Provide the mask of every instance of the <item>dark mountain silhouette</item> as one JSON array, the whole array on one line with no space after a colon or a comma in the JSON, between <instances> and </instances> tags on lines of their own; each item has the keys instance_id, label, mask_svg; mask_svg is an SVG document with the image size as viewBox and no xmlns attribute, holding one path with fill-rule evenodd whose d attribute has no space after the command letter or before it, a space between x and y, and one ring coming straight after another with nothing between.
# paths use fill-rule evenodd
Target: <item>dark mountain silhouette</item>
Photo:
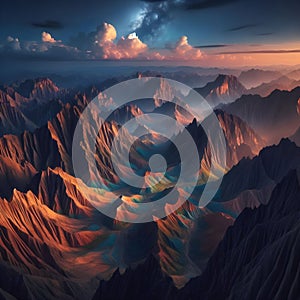
<instances>
[{"instance_id":1,"label":"dark mountain silhouette","mask_svg":"<svg viewBox=\"0 0 300 300\"><path fill-rule=\"evenodd\" d=\"M291 171L275 188L268 204L255 209L245 209L240 215L233 226L228 229L224 238L210 259L206 268L201 276L193 279L183 288L179 290L175 289L169 279L163 274L157 260L151 256L143 263L134 269L130 269L121 275L117 270L110 280L101 282L92 300L101 299L206 299L236 299L297 300L300 296L299 276L300 268L299 264L300 258L299 248L300 244L299 216L300 210L300 186L296 171Z\"/></svg>"},{"instance_id":2,"label":"dark mountain silhouette","mask_svg":"<svg viewBox=\"0 0 300 300\"><path fill-rule=\"evenodd\" d=\"M191 280L179 294L181 299L236 299L297 300L300 296L299 276L300 268L300 253L299 249L300 243L299 217L300 207L300 186L296 171L291 171L275 188L267 205L263 205L255 209L245 209L240 215L233 226L229 228L223 240L209 261L206 269L200 277Z\"/></svg>"},{"instance_id":3,"label":"dark mountain silhouette","mask_svg":"<svg viewBox=\"0 0 300 300\"><path fill-rule=\"evenodd\" d=\"M293 141L300 147L300 126L295 133L289 138Z\"/></svg>"},{"instance_id":4,"label":"dark mountain silhouette","mask_svg":"<svg viewBox=\"0 0 300 300\"><path fill-rule=\"evenodd\" d=\"M300 86L300 81L293 80L286 76L282 76L278 78L267 83L263 83L260 85L256 87L250 89L245 93L254 95L257 94L263 97L265 97L272 93L275 90L281 90L290 91L295 88L299 86Z\"/></svg>"},{"instance_id":5,"label":"dark mountain silhouette","mask_svg":"<svg viewBox=\"0 0 300 300\"><path fill-rule=\"evenodd\" d=\"M257 207L261 204L266 204L272 191L274 186L281 181L283 177L287 175L292 169L296 169L300 170L300 148L288 139L282 139L278 145L266 147L260 151L259 155L252 159L244 158L227 173L225 174L218 192L213 201L224 202L226 207L230 207L234 211L240 212L246 207Z\"/></svg>"},{"instance_id":6,"label":"dark mountain silhouette","mask_svg":"<svg viewBox=\"0 0 300 300\"><path fill-rule=\"evenodd\" d=\"M268 83L269 82L277 79L283 75L278 71L273 71L257 69L251 69L246 71L242 71L238 78L241 83L247 88L249 89L255 87L256 87L264 83Z\"/></svg>"},{"instance_id":7,"label":"dark mountain silhouette","mask_svg":"<svg viewBox=\"0 0 300 300\"><path fill-rule=\"evenodd\" d=\"M288 137L294 133L299 126L300 122L300 117L297 110L298 106L298 100L300 97L300 86L291 91L283 91L275 90L268 96L264 98L258 95L245 95L232 103L222 106L222 109L228 113L238 116L254 129L256 132L270 144L279 142L282 137Z\"/></svg>"}]
</instances>

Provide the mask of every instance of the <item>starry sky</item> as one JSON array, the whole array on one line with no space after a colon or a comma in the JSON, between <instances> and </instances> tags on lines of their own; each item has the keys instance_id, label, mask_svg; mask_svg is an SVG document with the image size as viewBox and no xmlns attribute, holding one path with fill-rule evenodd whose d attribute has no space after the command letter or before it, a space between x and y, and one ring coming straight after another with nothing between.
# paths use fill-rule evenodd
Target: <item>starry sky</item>
<instances>
[{"instance_id":1,"label":"starry sky","mask_svg":"<svg viewBox=\"0 0 300 300\"><path fill-rule=\"evenodd\" d=\"M300 20L299 16L300 1L296 0L174 0L167 1L153 0L114 0L108 1L90 0L80 1L62 0L41 1L33 0L7 0L1 3L0 20L0 56L7 58L21 58L27 60L35 59L44 60L99 60L176 61L195 62L199 65L245 64L271 64L276 61L283 64L300 63Z\"/></svg>"}]
</instances>

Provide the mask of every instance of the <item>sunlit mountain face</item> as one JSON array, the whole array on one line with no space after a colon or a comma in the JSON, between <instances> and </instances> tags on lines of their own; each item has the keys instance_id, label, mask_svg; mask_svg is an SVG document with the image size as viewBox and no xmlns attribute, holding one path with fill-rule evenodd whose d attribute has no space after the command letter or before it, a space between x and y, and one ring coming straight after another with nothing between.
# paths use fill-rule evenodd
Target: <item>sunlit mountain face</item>
<instances>
[{"instance_id":1,"label":"sunlit mountain face","mask_svg":"<svg viewBox=\"0 0 300 300\"><path fill-rule=\"evenodd\" d=\"M43 2L14 0L1 3L0 67L0 299L235 299L300 300L300 229L299 225L300 191L300 58L298 1L222 1L183 0L162 1L138 0L102 2L93 0L71 3L56 0Z\"/></svg>"}]
</instances>

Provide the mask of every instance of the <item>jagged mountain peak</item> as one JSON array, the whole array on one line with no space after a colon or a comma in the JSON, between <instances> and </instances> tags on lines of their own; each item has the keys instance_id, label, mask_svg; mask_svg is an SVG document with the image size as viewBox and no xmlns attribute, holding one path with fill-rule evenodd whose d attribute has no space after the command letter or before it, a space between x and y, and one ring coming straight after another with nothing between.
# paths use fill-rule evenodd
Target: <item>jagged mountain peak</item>
<instances>
[{"instance_id":1,"label":"jagged mountain peak","mask_svg":"<svg viewBox=\"0 0 300 300\"><path fill-rule=\"evenodd\" d=\"M48 97L52 95L55 96L59 91L59 89L51 79L47 78L38 78L34 79L28 79L20 83L19 85L15 86L15 90L24 97L32 99L43 100Z\"/></svg>"},{"instance_id":2,"label":"jagged mountain peak","mask_svg":"<svg viewBox=\"0 0 300 300\"><path fill-rule=\"evenodd\" d=\"M244 93L246 90L244 86L239 82L238 78L233 75L221 75L223 74L219 75L215 81L216 84L220 84L218 85L217 86L217 90L221 96L222 95L225 94L234 96L239 93L240 94Z\"/></svg>"},{"instance_id":3,"label":"jagged mountain peak","mask_svg":"<svg viewBox=\"0 0 300 300\"><path fill-rule=\"evenodd\" d=\"M236 76L231 75L220 74L214 81L207 83L205 87L194 89L199 93L207 100L210 105L215 106L219 105L221 103L228 103L232 102L238 98L246 92L246 88L241 84Z\"/></svg>"}]
</instances>

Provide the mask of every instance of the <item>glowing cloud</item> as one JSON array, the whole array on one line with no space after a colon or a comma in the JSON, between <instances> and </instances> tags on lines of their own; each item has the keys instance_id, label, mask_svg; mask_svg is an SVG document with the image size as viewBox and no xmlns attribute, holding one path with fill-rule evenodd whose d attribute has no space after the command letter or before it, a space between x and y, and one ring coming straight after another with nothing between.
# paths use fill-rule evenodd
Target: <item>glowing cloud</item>
<instances>
[{"instance_id":1,"label":"glowing cloud","mask_svg":"<svg viewBox=\"0 0 300 300\"><path fill-rule=\"evenodd\" d=\"M188 43L188 37L186 36L182 36L176 43L175 47L173 50L175 54L176 54L175 59L192 60L197 60L201 58L202 56L202 54L200 50L195 48Z\"/></svg>"},{"instance_id":2,"label":"glowing cloud","mask_svg":"<svg viewBox=\"0 0 300 300\"><path fill-rule=\"evenodd\" d=\"M56 40L49 32L42 32L41 38L41 42L33 41L25 41L21 43L17 38L8 37L4 44L0 45L0 52L15 50L21 55L38 55L41 57L48 57L52 56L61 59L78 59L96 59L113 60L132 59L160 61L198 61L204 57L199 49L195 48L189 44L187 36L183 36L175 43L171 46L161 49L149 49L146 43L140 40L140 39L135 31L124 37L117 38L117 30L112 24L104 23L97 27L95 31L87 33L79 34L73 38L72 43L66 44L60 40Z\"/></svg>"},{"instance_id":3,"label":"glowing cloud","mask_svg":"<svg viewBox=\"0 0 300 300\"><path fill-rule=\"evenodd\" d=\"M56 43L57 41L52 37L50 33L44 32L42 32L42 41L45 42L52 43Z\"/></svg>"},{"instance_id":4,"label":"glowing cloud","mask_svg":"<svg viewBox=\"0 0 300 300\"><path fill-rule=\"evenodd\" d=\"M158 51L149 50L147 45L141 41L135 32L131 33L126 37L121 37L116 43L117 37L117 32L114 26L105 22L102 26L98 26L95 35L94 34L95 39L94 43L97 47L94 47L94 55L103 59L130 59L137 58L149 60L198 60L203 56L200 50L193 47L189 44L187 36L182 36L171 49L165 49Z\"/></svg>"},{"instance_id":5,"label":"glowing cloud","mask_svg":"<svg viewBox=\"0 0 300 300\"><path fill-rule=\"evenodd\" d=\"M142 42L136 35L134 35L132 34L125 38L123 37L118 41L117 46L119 50L120 50L125 58L136 57L140 54L144 52L148 49L147 45Z\"/></svg>"},{"instance_id":6,"label":"glowing cloud","mask_svg":"<svg viewBox=\"0 0 300 300\"><path fill-rule=\"evenodd\" d=\"M97 29L96 36L95 34L95 39L96 43L99 43L99 45L109 42L113 42L116 38L117 37L117 33L115 27L112 25L107 23L103 23L102 26L98 26Z\"/></svg>"},{"instance_id":7,"label":"glowing cloud","mask_svg":"<svg viewBox=\"0 0 300 300\"><path fill-rule=\"evenodd\" d=\"M96 55L104 59L130 59L135 58L148 49L147 45L142 42L135 33L131 33L126 37L122 37L116 44L115 42L117 35L116 30L113 25L106 23L102 24L104 25L98 27L97 30L94 43L98 46L94 49Z\"/></svg>"}]
</instances>

